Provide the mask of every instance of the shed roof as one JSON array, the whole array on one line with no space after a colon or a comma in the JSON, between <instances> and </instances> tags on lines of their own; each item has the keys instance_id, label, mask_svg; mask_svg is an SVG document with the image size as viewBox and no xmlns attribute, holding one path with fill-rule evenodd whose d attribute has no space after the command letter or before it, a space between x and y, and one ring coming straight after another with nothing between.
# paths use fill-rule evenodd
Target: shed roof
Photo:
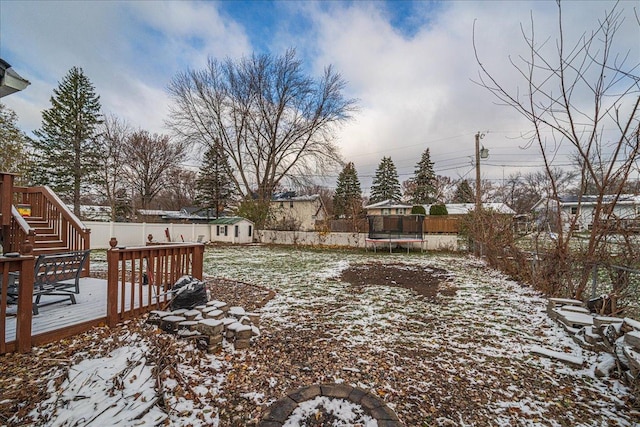
<instances>
[{"instance_id":1,"label":"shed roof","mask_svg":"<svg viewBox=\"0 0 640 427\"><path fill-rule=\"evenodd\" d=\"M209 222L210 224L219 225L234 225L240 222L245 221L250 223L253 224L253 222L245 218L241 217L220 217Z\"/></svg>"}]
</instances>

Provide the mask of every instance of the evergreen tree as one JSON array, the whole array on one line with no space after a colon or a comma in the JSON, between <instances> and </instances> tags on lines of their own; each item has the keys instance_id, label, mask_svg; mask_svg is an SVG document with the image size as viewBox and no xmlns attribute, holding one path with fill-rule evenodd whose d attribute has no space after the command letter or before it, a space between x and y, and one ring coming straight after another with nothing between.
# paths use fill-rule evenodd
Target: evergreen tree
<instances>
[{"instance_id":1,"label":"evergreen tree","mask_svg":"<svg viewBox=\"0 0 640 427\"><path fill-rule=\"evenodd\" d=\"M65 200L73 203L75 215L80 215L80 194L94 181L96 166L100 160L97 155L97 130L102 121L100 111L101 107L100 100L92 84L81 68L73 67L54 90L50 100L52 107L42 112L42 128L34 132L39 139L34 141L34 146L41 168L40 174L45 184L49 185Z\"/></svg>"},{"instance_id":2,"label":"evergreen tree","mask_svg":"<svg viewBox=\"0 0 640 427\"><path fill-rule=\"evenodd\" d=\"M337 182L337 187L333 199L333 204L334 214L336 218L344 217L349 219L356 218L360 215L362 208L362 193L360 183L353 162L349 162L340 173Z\"/></svg>"},{"instance_id":3,"label":"evergreen tree","mask_svg":"<svg viewBox=\"0 0 640 427\"><path fill-rule=\"evenodd\" d=\"M205 153L203 161L196 184L197 193L196 198L196 203L200 206L215 211L215 217L218 218L235 194L233 181L231 175L231 169L227 157L220 144L216 143L209 147Z\"/></svg>"},{"instance_id":4,"label":"evergreen tree","mask_svg":"<svg viewBox=\"0 0 640 427\"><path fill-rule=\"evenodd\" d=\"M17 124L18 118L15 112L0 102L0 152L3 154L0 157L0 171L5 172L16 173L23 176L29 173L29 159L27 147L28 145L28 137L18 128ZM23 180L20 184L26 184Z\"/></svg>"},{"instance_id":5,"label":"evergreen tree","mask_svg":"<svg viewBox=\"0 0 640 427\"><path fill-rule=\"evenodd\" d=\"M370 202L375 203L388 199L399 201L402 195L397 171L395 165L390 157L383 157L378 167L372 184Z\"/></svg>"},{"instance_id":6,"label":"evergreen tree","mask_svg":"<svg viewBox=\"0 0 640 427\"><path fill-rule=\"evenodd\" d=\"M430 204L436 202L436 187L435 189L436 176L433 167L433 163L430 158L430 152L428 148L423 153L421 159L416 166L413 182L411 194L409 194L409 203L417 205Z\"/></svg>"},{"instance_id":7,"label":"evergreen tree","mask_svg":"<svg viewBox=\"0 0 640 427\"><path fill-rule=\"evenodd\" d=\"M455 193L453 197L453 203L472 203L475 201L475 197L474 193L467 180L462 180L458 185L456 189Z\"/></svg>"}]
</instances>

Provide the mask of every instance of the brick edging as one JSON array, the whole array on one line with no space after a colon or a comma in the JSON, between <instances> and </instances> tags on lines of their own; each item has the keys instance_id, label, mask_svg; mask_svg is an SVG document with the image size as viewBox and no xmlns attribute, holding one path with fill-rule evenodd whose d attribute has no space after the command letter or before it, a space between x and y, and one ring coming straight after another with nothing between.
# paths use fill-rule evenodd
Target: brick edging
<instances>
[{"instance_id":1,"label":"brick edging","mask_svg":"<svg viewBox=\"0 0 640 427\"><path fill-rule=\"evenodd\" d=\"M360 388L342 384L331 383L327 384L313 385L294 390L281 399L273 403L264 414L261 421L258 425L260 427L282 427L283 425L300 403L321 396L344 399L356 404L360 404L366 413L377 420L379 427L404 427L394 412L378 397Z\"/></svg>"}]
</instances>

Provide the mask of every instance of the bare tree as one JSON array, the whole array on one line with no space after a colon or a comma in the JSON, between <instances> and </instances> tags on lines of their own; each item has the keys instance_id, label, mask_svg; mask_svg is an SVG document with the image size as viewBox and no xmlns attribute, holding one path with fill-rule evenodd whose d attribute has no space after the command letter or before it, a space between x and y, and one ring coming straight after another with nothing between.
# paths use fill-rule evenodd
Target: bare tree
<instances>
[{"instance_id":1,"label":"bare tree","mask_svg":"<svg viewBox=\"0 0 640 427\"><path fill-rule=\"evenodd\" d=\"M126 161L125 148L132 131L128 124L114 115L106 115L100 133L98 144L100 151L101 162L97 163L97 176L98 192L103 196L111 211L111 220L115 221L118 214L117 205L121 202L123 191L126 193Z\"/></svg>"},{"instance_id":2,"label":"bare tree","mask_svg":"<svg viewBox=\"0 0 640 427\"><path fill-rule=\"evenodd\" d=\"M163 188L179 178L173 175L174 168L180 164L186 157L186 145L181 142L172 142L168 136L155 134L151 135L149 132L140 130L133 133L128 139L125 147L126 163L128 180L140 199L142 209L149 209L151 203Z\"/></svg>"},{"instance_id":3,"label":"bare tree","mask_svg":"<svg viewBox=\"0 0 640 427\"><path fill-rule=\"evenodd\" d=\"M306 178L340 165L340 157L334 141L334 132L337 126L348 120L355 107L355 101L344 97L345 81L330 66L326 68L322 77L316 80L304 74L301 61L296 58L295 50L290 49L282 56L256 55L236 61L228 59L222 62L210 58L206 69L198 71L193 70L177 74L168 87L173 100L169 125L181 139L210 147L218 140L229 158L232 169L237 172L232 176L238 193L246 197L255 194L261 202L270 200L274 189L285 180L291 185L302 186Z\"/></svg>"},{"instance_id":4,"label":"bare tree","mask_svg":"<svg viewBox=\"0 0 640 427\"><path fill-rule=\"evenodd\" d=\"M606 245L607 229L603 226L613 211L605 207L618 200L640 151L639 124L640 106L638 63L629 64L629 54L615 55L614 50L614 39L624 21L618 3L611 4L613 10L607 11L592 32L583 34L573 43L567 42L561 5L558 0L558 19L555 49L550 52L546 42L540 43L535 36L533 16L530 30L521 29L528 51L528 57L510 58L511 65L524 84L525 90L511 90L498 81L481 60L474 36L474 47L479 69L479 84L486 88L502 103L514 109L530 121L533 130L530 144L537 147L543 158L544 169L550 184L550 197L556 201L556 236L550 280L577 298L582 298L588 281L592 266L607 256ZM564 228L558 198L560 190L557 178L554 174L553 158L568 147L574 152L580 166L579 197L584 197L588 182L592 183L597 201L592 226L586 247L578 254L570 245L574 223ZM575 281L571 273L577 255L583 267Z\"/></svg>"}]
</instances>

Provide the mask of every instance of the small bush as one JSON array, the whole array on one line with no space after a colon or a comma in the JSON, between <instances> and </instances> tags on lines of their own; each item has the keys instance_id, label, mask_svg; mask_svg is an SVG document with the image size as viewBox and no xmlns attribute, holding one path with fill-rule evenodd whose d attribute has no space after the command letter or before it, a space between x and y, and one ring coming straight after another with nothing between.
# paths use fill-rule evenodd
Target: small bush
<instances>
[{"instance_id":1,"label":"small bush","mask_svg":"<svg viewBox=\"0 0 640 427\"><path fill-rule=\"evenodd\" d=\"M435 204L431 206L429 211L429 215L435 216L440 215L448 215L447 207L443 204Z\"/></svg>"},{"instance_id":2,"label":"small bush","mask_svg":"<svg viewBox=\"0 0 640 427\"><path fill-rule=\"evenodd\" d=\"M423 205L415 205L412 207L411 214L414 215L426 215L426 211Z\"/></svg>"}]
</instances>

